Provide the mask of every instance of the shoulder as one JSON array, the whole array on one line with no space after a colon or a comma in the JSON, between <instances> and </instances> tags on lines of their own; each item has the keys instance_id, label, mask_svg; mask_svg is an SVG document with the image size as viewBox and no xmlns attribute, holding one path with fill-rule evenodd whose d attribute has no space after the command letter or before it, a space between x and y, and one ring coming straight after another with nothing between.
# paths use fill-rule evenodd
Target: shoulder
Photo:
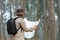
<instances>
[{"instance_id":1,"label":"shoulder","mask_svg":"<svg viewBox=\"0 0 60 40\"><path fill-rule=\"evenodd\" d=\"M18 18L17 17L16 22L20 22L25 20L22 18Z\"/></svg>"},{"instance_id":2,"label":"shoulder","mask_svg":"<svg viewBox=\"0 0 60 40\"><path fill-rule=\"evenodd\" d=\"M22 18L17 18L17 20L25 20Z\"/></svg>"},{"instance_id":3,"label":"shoulder","mask_svg":"<svg viewBox=\"0 0 60 40\"><path fill-rule=\"evenodd\" d=\"M25 19L21 18L18 18L18 20L22 20L21 21Z\"/></svg>"}]
</instances>

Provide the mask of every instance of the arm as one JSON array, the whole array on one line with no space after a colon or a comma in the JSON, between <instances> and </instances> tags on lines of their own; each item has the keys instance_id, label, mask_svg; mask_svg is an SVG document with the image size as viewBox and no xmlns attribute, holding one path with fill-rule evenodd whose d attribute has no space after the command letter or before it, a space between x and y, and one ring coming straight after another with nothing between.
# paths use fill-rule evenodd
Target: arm
<instances>
[{"instance_id":1,"label":"arm","mask_svg":"<svg viewBox=\"0 0 60 40\"><path fill-rule=\"evenodd\" d=\"M33 27L29 29L27 28L25 23L23 19L20 19L20 23L22 26L24 30L28 32L28 31L32 32L30 31L34 30Z\"/></svg>"}]
</instances>

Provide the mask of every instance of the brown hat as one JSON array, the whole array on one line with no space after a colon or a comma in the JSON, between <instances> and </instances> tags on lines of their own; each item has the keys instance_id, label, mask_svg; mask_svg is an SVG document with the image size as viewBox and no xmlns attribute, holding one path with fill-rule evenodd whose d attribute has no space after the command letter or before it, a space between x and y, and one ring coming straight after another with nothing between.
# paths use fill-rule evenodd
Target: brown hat
<instances>
[{"instance_id":1,"label":"brown hat","mask_svg":"<svg viewBox=\"0 0 60 40\"><path fill-rule=\"evenodd\" d=\"M25 11L23 10L25 9L17 9L16 11L16 15L19 16L23 16Z\"/></svg>"}]
</instances>

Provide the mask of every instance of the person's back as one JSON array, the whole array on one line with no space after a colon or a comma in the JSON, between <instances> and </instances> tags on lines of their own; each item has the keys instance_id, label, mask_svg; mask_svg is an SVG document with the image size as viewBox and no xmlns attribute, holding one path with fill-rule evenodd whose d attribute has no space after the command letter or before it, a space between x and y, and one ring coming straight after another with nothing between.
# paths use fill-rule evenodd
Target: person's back
<instances>
[{"instance_id":1,"label":"person's back","mask_svg":"<svg viewBox=\"0 0 60 40\"><path fill-rule=\"evenodd\" d=\"M24 33L23 29L20 28L15 36L14 34L12 38L14 40L24 40ZM20 26L21 19L23 22L22 18L18 18L15 22L16 22L16 28L18 29ZM23 24L24 26L24 23ZM22 30L22 31L21 32L21 30Z\"/></svg>"},{"instance_id":2,"label":"person's back","mask_svg":"<svg viewBox=\"0 0 60 40\"><path fill-rule=\"evenodd\" d=\"M24 20L24 10L22 9L18 9L16 12L16 16L18 17L20 17L15 20L17 30L20 26L21 27L15 35L12 35L12 40L24 40L24 31L29 32L27 31L31 31L37 29L37 25L34 26L36 27L32 27L29 29L27 28L25 23Z\"/></svg>"}]
</instances>

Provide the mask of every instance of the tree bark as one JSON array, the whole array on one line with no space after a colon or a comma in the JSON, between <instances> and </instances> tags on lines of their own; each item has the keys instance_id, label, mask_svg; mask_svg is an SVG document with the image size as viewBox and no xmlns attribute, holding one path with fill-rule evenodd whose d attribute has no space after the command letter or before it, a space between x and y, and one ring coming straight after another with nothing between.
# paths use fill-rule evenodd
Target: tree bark
<instances>
[{"instance_id":1,"label":"tree bark","mask_svg":"<svg viewBox=\"0 0 60 40\"><path fill-rule=\"evenodd\" d=\"M59 34L59 39L57 40L60 40L60 0L58 0L58 15L57 13L58 17L58 22Z\"/></svg>"},{"instance_id":2,"label":"tree bark","mask_svg":"<svg viewBox=\"0 0 60 40\"><path fill-rule=\"evenodd\" d=\"M40 17L39 18L40 14L39 16L40 12L40 5L39 0L36 1L38 1L37 4L37 10L36 17L35 17L37 21ZM39 37L39 33L38 35L39 31L38 33L39 28L38 26L38 28L35 32L34 40L40 40Z\"/></svg>"},{"instance_id":3,"label":"tree bark","mask_svg":"<svg viewBox=\"0 0 60 40\"><path fill-rule=\"evenodd\" d=\"M44 40L47 40L47 5L46 7L47 3L46 5L47 1L46 3L47 0L43 0L44 12L44 25L43 30L44 28Z\"/></svg>"},{"instance_id":4,"label":"tree bark","mask_svg":"<svg viewBox=\"0 0 60 40\"><path fill-rule=\"evenodd\" d=\"M6 40L5 29L4 23L3 20L4 22L3 18L3 14L4 14L6 10L4 9L6 9L5 6L4 2L3 4L4 0L2 0L2 7L1 18L1 24L2 30L1 28L2 32L2 36L3 38L1 39Z\"/></svg>"},{"instance_id":5,"label":"tree bark","mask_svg":"<svg viewBox=\"0 0 60 40\"><path fill-rule=\"evenodd\" d=\"M25 9L26 0L20 0L21 8L24 8Z\"/></svg>"},{"instance_id":6,"label":"tree bark","mask_svg":"<svg viewBox=\"0 0 60 40\"><path fill-rule=\"evenodd\" d=\"M55 27L56 29L55 24L55 15L54 4L54 0L48 0L48 19L47 24L48 22L47 31L47 40L56 40L56 34Z\"/></svg>"}]
</instances>

